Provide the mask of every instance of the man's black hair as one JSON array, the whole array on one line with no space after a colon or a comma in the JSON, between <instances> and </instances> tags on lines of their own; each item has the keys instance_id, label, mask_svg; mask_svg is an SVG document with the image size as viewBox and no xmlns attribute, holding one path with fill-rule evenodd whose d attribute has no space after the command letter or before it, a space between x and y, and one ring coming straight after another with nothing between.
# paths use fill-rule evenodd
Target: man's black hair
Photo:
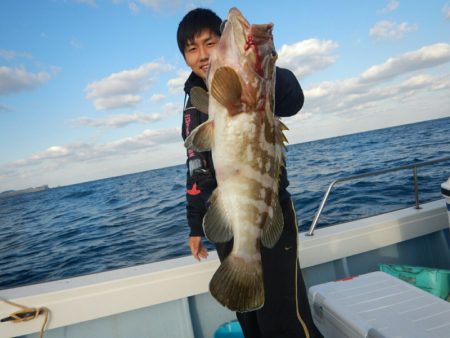
<instances>
[{"instance_id":1,"label":"man's black hair","mask_svg":"<svg viewBox=\"0 0 450 338\"><path fill-rule=\"evenodd\" d=\"M195 36L200 33L205 29L209 29L218 36L220 36L221 32L220 28L222 21L220 17L216 13L209 9L201 8L197 8L187 13L179 24L177 32L177 41L179 49L184 58L184 51L189 41L194 40Z\"/></svg>"}]
</instances>

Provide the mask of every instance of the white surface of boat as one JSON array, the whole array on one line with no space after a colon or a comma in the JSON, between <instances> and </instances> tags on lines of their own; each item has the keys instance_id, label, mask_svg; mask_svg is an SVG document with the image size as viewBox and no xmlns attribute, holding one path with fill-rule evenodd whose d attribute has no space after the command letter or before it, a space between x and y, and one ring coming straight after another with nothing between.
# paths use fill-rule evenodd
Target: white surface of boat
<instances>
[{"instance_id":1,"label":"white surface of boat","mask_svg":"<svg viewBox=\"0 0 450 338\"><path fill-rule=\"evenodd\" d=\"M31 307L46 307L52 311L44 338L162 337L175 338L210 338L222 323L235 319L235 315L215 302L208 292L208 282L219 264L216 254L212 253L207 260L199 263L191 257L187 257L80 277L5 290L0 290L0 297ZM419 210L413 207L355 221L315 230L314 236L299 235L299 257L307 287L378 270L378 264L386 263L414 265L445 269L450 269L450 241L448 213L444 199L423 204ZM0 337L38 337L43 318L39 316L36 320L15 324L10 322L0 323ZM0 318L7 317L18 308L0 302Z\"/></svg>"}]
</instances>

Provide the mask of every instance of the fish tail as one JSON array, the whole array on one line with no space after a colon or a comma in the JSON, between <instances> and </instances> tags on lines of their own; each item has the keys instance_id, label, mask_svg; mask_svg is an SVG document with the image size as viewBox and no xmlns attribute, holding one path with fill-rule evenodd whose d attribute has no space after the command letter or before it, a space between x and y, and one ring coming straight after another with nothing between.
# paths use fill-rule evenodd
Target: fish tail
<instances>
[{"instance_id":1,"label":"fish tail","mask_svg":"<svg viewBox=\"0 0 450 338\"><path fill-rule=\"evenodd\" d=\"M260 259L254 260L249 262L231 253L222 263L212 278L209 285L210 291L213 296L219 303L233 311L243 312L252 311L261 308L264 304L264 295L262 269Z\"/></svg>"}]
</instances>

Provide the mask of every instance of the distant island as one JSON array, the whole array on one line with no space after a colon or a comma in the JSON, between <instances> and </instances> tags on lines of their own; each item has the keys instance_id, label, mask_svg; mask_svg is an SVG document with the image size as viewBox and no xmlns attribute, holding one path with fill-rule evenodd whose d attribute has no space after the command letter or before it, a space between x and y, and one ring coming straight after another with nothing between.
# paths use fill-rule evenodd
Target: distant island
<instances>
[{"instance_id":1,"label":"distant island","mask_svg":"<svg viewBox=\"0 0 450 338\"><path fill-rule=\"evenodd\" d=\"M44 185L42 186L41 186L33 188L29 188L18 190L10 190L0 193L0 197L12 196L17 195L33 192L37 192L46 190L50 189L48 185Z\"/></svg>"}]
</instances>

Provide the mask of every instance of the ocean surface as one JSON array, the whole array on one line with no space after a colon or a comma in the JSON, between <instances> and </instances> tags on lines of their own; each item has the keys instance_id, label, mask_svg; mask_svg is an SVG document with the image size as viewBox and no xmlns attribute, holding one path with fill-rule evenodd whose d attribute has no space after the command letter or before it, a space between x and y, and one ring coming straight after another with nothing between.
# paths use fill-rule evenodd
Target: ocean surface
<instances>
[{"instance_id":1,"label":"ocean surface","mask_svg":"<svg viewBox=\"0 0 450 338\"><path fill-rule=\"evenodd\" d=\"M0 198L0 289L54 280L154 262L190 254L187 245L188 228L185 218L185 165L176 166L14 196ZM297 211L301 231L307 231L328 185L335 179L351 175L450 156L450 118L435 120L288 146L287 161L291 192ZM396 172L336 185L319 221L319 227L327 226L415 205L412 170L404 170ZM439 185L450 177L450 160L431 166L418 168L420 199L421 203L441 198Z\"/></svg>"}]
</instances>

